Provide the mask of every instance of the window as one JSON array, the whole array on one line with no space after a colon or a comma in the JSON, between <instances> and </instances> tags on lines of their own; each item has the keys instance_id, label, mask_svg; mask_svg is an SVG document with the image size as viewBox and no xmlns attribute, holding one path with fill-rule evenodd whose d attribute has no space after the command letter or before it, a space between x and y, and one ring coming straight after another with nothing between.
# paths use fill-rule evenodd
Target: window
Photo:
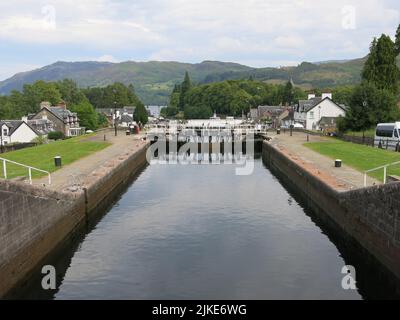
<instances>
[{"instance_id":1,"label":"window","mask_svg":"<svg viewBox=\"0 0 400 320\"><path fill-rule=\"evenodd\" d=\"M394 125L379 125L377 128L376 132L376 136L381 137L386 137L390 138L393 137L393 133L395 129Z\"/></svg>"},{"instance_id":2,"label":"window","mask_svg":"<svg viewBox=\"0 0 400 320\"><path fill-rule=\"evenodd\" d=\"M312 110L310 113L310 119L314 119L314 113Z\"/></svg>"},{"instance_id":3,"label":"window","mask_svg":"<svg viewBox=\"0 0 400 320\"><path fill-rule=\"evenodd\" d=\"M394 136L395 138L399 138L399 135L397 129L394 129Z\"/></svg>"},{"instance_id":4,"label":"window","mask_svg":"<svg viewBox=\"0 0 400 320\"><path fill-rule=\"evenodd\" d=\"M7 136L8 135L8 131L7 128L4 128L3 131L3 136Z\"/></svg>"}]
</instances>

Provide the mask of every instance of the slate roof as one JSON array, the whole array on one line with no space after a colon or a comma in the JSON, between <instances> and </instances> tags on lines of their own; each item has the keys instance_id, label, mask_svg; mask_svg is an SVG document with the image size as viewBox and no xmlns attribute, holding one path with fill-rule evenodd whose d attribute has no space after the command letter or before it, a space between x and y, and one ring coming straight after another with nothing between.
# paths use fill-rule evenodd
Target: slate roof
<instances>
[{"instance_id":1,"label":"slate roof","mask_svg":"<svg viewBox=\"0 0 400 320\"><path fill-rule=\"evenodd\" d=\"M59 118L59 119L66 120L70 117L77 117L77 114L70 111L70 110L62 108L63 107L48 107L47 109Z\"/></svg>"},{"instance_id":2,"label":"slate roof","mask_svg":"<svg viewBox=\"0 0 400 320\"><path fill-rule=\"evenodd\" d=\"M323 100L328 99L339 107L345 111L349 108L343 104L339 104L335 102L331 99L330 98L326 98L322 99L321 97L316 97L308 100L299 100L299 104L296 105L296 111L302 113L306 113L311 110L323 101Z\"/></svg>"},{"instance_id":3,"label":"slate roof","mask_svg":"<svg viewBox=\"0 0 400 320\"><path fill-rule=\"evenodd\" d=\"M52 123L50 120L46 119L35 119L31 120L28 120L27 123L31 128L35 130L35 132L39 133L41 135L45 135L54 130L52 127Z\"/></svg>"},{"instance_id":4,"label":"slate roof","mask_svg":"<svg viewBox=\"0 0 400 320\"><path fill-rule=\"evenodd\" d=\"M323 100L322 99L321 97L316 97L308 100L299 100L299 104L297 106L297 112L307 112L312 109Z\"/></svg>"},{"instance_id":5,"label":"slate roof","mask_svg":"<svg viewBox=\"0 0 400 320\"><path fill-rule=\"evenodd\" d=\"M119 121L127 123L133 122L133 118L130 116L126 114L125 114L121 116L121 120Z\"/></svg>"}]
</instances>

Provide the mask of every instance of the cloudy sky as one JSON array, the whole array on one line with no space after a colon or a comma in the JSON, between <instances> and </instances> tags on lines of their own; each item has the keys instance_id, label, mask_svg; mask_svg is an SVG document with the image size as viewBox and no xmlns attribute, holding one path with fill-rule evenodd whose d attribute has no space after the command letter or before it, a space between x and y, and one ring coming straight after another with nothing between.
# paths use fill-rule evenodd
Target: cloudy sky
<instances>
[{"instance_id":1,"label":"cloudy sky","mask_svg":"<svg viewBox=\"0 0 400 320\"><path fill-rule=\"evenodd\" d=\"M372 37L385 33L394 37L396 28L400 21L400 2L396 0L216 0L81 0L77 1L63 0L50 1L32 0L16 0L0 2L0 81L18 72L29 70L58 61L81 61L92 60L116 62L129 60L142 61L154 60L192 62L207 60L231 61L257 67L268 66L295 65L302 61L322 61L336 59L357 58L366 55Z\"/></svg>"}]
</instances>

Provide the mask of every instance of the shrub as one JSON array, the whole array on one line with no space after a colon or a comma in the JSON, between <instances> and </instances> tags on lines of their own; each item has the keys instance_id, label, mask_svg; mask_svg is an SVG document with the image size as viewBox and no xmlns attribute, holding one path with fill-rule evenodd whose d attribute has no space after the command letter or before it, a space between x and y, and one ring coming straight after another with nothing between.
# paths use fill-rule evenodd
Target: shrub
<instances>
[{"instance_id":1,"label":"shrub","mask_svg":"<svg viewBox=\"0 0 400 320\"><path fill-rule=\"evenodd\" d=\"M62 132L58 131L51 131L53 132L49 132L48 137L48 139L53 140L59 140L64 138L64 134Z\"/></svg>"},{"instance_id":2,"label":"shrub","mask_svg":"<svg viewBox=\"0 0 400 320\"><path fill-rule=\"evenodd\" d=\"M47 138L45 136L41 135L37 137L32 140L32 142L37 143L35 144L40 145L48 143Z\"/></svg>"}]
</instances>

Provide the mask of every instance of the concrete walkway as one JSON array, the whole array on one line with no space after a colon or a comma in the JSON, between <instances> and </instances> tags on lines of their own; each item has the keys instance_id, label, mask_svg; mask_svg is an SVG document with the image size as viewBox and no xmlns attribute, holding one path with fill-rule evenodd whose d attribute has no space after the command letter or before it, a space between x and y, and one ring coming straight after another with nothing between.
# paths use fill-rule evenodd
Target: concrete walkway
<instances>
[{"instance_id":1,"label":"concrete walkway","mask_svg":"<svg viewBox=\"0 0 400 320\"><path fill-rule=\"evenodd\" d=\"M119 131L116 138L113 130L108 130L106 131L102 131L95 135L87 138L88 140L95 141L104 141L104 135L106 135L106 141L112 144L111 145L100 151L78 160L61 168L51 174L52 184L48 186L48 178L44 177L34 180L34 185L42 185L51 190L62 191L75 185L84 185L86 180L91 174L93 172L103 166L107 165L107 162L117 159L123 155L134 152L147 142L142 140L144 134L127 136L124 132Z\"/></svg>"},{"instance_id":2,"label":"concrete walkway","mask_svg":"<svg viewBox=\"0 0 400 320\"><path fill-rule=\"evenodd\" d=\"M348 166L344 163L342 168L335 168L333 159L322 155L304 146L307 141L307 137L306 133L296 132L291 137L288 131L284 134L272 136L271 144L273 145L288 156L294 161L330 185L335 189L339 191L345 191L364 187L364 174L361 172ZM326 141L330 138L309 135L309 142L321 142ZM368 177L367 180L367 185L381 184L381 182L375 179Z\"/></svg>"}]
</instances>

